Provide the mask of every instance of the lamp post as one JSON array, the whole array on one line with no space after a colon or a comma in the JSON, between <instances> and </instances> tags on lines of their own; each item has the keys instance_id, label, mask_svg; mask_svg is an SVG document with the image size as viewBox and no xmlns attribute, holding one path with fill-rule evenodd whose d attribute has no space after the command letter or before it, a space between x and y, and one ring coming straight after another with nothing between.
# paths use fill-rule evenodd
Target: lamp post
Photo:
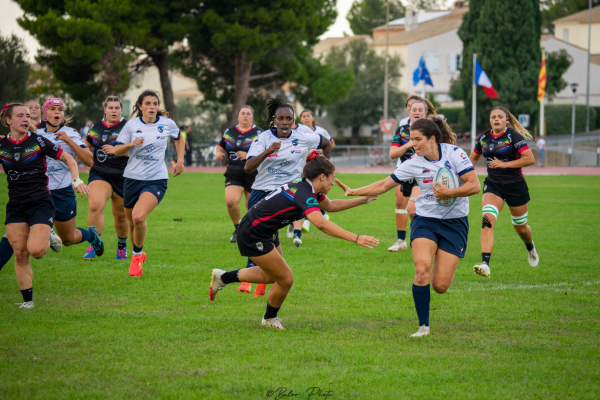
<instances>
[{"instance_id":1,"label":"lamp post","mask_svg":"<svg viewBox=\"0 0 600 400\"><path fill-rule=\"evenodd\" d=\"M574 158L575 136L575 129L576 107L576 95L578 84L573 82L570 86L572 90L573 94L573 98L572 119L572 133L570 153L570 158L569 162L570 166L573 166L574 162Z\"/></svg>"}]
</instances>

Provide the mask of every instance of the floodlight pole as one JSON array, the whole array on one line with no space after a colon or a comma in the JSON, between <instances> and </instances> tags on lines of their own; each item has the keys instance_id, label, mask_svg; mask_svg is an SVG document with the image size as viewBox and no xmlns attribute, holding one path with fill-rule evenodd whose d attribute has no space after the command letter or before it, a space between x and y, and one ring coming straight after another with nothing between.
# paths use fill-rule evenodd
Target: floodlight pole
<instances>
[{"instance_id":1,"label":"floodlight pole","mask_svg":"<svg viewBox=\"0 0 600 400\"><path fill-rule=\"evenodd\" d=\"M387 120L388 118L388 85L389 63L389 59L388 55L389 47L389 0L386 0L386 38L385 61L385 66L384 89L384 119Z\"/></svg>"},{"instance_id":2,"label":"floodlight pole","mask_svg":"<svg viewBox=\"0 0 600 400\"><path fill-rule=\"evenodd\" d=\"M589 0L589 4L588 27L588 48L587 57L588 55L587 62L587 78L586 101L586 115L587 113L586 122L586 133L589 133L590 129L590 108L589 103L590 81L590 62L591 40L591 30L592 8L592 0Z\"/></svg>"},{"instance_id":3,"label":"floodlight pole","mask_svg":"<svg viewBox=\"0 0 600 400\"><path fill-rule=\"evenodd\" d=\"M472 97L472 124L471 129L472 127L471 136L471 152L475 148L476 130L476 101L477 85L475 81L476 71L477 54L475 52L473 55L473 74Z\"/></svg>"}]
</instances>

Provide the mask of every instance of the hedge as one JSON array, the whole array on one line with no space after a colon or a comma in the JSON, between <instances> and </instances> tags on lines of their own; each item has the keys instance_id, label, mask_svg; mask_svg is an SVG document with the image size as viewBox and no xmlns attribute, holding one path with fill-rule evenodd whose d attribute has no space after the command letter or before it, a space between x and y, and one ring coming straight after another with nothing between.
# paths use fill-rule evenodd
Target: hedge
<instances>
[{"instance_id":1,"label":"hedge","mask_svg":"<svg viewBox=\"0 0 600 400\"><path fill-rule=\"evenodd\" d=\"M564 104L549 104L545 106L546 126L548 135L555 135L571 133L572 127L572 105ZM576 122L575 124L576 132L585 132L586 126L586 105L576 105ZM597 110L599 107L590 107L590 131L600 126L598 122L598 115Z\"/></svg>"}]
</instances>

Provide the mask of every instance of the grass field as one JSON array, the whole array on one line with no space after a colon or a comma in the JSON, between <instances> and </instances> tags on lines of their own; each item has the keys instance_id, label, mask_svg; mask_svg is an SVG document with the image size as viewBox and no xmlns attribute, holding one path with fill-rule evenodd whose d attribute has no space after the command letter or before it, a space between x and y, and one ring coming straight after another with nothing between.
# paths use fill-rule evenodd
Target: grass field
<instances>
[{"instance_id":1,"label":"grass field","mask_svg":"<svg viewBox=\"0 0 600 400\"><path fill-rule=\"evenodd\" d=\"M531 196L529 219L541 261L535 270L528 265L526 251L513 229L507 208L500 215L491 267L493 278L486 280L472 273L472 266L480 260L481 194L471 198L469 246L466 257L459 265L454 284L444 296L432 292L430 337L409 339L418 327L411 291L414 269L410 251L393 254L386 250L395 240L394 195L390 192L371 204L331 216L333 221L353 232L378 236L381 245L372 251L322 234L314 229L303 235L304 246L296 248L282 235L284 255L295 275L294 287L280 312L286 331L275 331L259 327L266 300L238 293L234 284L222 291L213 303L207 298L211 268L235 269L246 265L235 245L227 242L233 229L225 209L222 174L189 174L170 180L166 198L151 215L144 251L149 255L141 279L128 277L128 262L115 262L116 238L107 206L107 223L103 235L107 248L103 257L91 262L81 260L87 245L72 246L34 261L34 310L19 310L15 303L22 301L11 262L0 273L0 398L174 398L247 399L286 398L375 399L408 398L504 399L521 398L600 398L600 339L599 212L600 180L596 177L528 177ZM338 175L352 188L380 179L382 175ZM87 226L87 200L79 200L78 226ZM4 210L7 198L5 189L0 195L0 207ZM343 193L336 186L329 197L340 198Z\"/></svg>"}]
</instances>

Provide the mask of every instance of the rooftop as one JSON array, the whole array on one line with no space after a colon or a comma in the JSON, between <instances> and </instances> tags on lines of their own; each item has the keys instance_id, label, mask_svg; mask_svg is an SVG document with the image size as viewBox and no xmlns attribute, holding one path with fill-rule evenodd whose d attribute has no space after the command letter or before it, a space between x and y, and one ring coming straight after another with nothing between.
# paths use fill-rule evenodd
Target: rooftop
<instances>
[{"instance_id":1,"label":"rooftop","mask_svg":"<svg viewBox=\"0 0 600 400\"><path fill-rule=\"evenodd\" d=\"M587 9L567 16L553 21L553 24L572 23L588 24L589 14L589 10ZM592 23L600 23L600 5L592 8L591 15L592 13Z\"/></svg>"}]
</instances>

